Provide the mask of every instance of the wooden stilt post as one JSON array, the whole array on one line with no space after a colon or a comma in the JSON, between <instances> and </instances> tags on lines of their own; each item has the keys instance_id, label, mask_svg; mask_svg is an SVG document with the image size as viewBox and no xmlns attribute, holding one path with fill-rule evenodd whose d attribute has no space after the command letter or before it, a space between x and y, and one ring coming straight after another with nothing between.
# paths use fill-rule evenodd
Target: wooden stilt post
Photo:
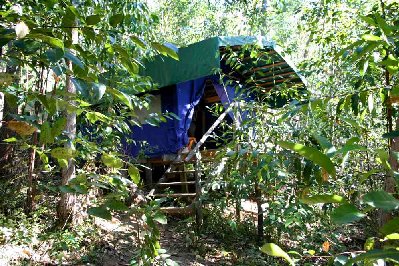
<instances>
[{"instance_id":1,"label":"wooden stilt post","mask_svg":"<svg viewBox=\"0 0 399 266\"><path fill-rule=\"evenodd\" d=\"M149 161L147 164L146 162L145 175L145 180L148 187L151 188L153 187L152 170L152 165Z\"/></svg>"},{"instance_id":2,"label":"wooden stilt post","mask_svg":"<svg viewBox=\"0 0 399 266\"><path fill-rule=\"evenodd\" d=\"M195 178L195 182L196 196L194 204L195 204L196 226L197 228L197 233L199 233L202 225L203 220L202 209L201 190L201 176L199 164L199 159L197 156L195 164L195 173L194 171Z\"/></svg>"}]
</instances>

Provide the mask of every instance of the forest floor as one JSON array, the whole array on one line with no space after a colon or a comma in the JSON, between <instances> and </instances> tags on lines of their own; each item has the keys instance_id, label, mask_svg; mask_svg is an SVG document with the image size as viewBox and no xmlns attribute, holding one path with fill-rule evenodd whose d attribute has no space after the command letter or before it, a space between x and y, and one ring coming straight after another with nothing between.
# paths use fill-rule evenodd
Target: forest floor
<instances>
[{"instance_id":1,"label":"forest floor","mask_svg":"<svg viewBox=\"0 0 399 266\"><path fill-rule=\"evenodd\" d=\"M57 246L55 239L48 239L43 241L36 239L32 244L6 244L0 245L0 265L100 265L104 266L135 265L130 263L133 258L137 256L139 251L137 239L138 231L140 227L137 222L133 217L115 217L110 221L96 218L94 223L97 230L94 236L83 237L79 246L70 252L59 251L55 253L54 246ZM160 242L161 248L165 250L164 259L158 258L153 265L169 265L164 263L167 257L181 266L222 265L237 265L237 256L235 252L225 250L225 244L209 233L204 233L197 237L193 230L194 226L192 222L182 219L172 217L168 217L168 223L160 226L161 237ZM243 243L236 243L239 246Z\"/></svg>"}]
</instances>

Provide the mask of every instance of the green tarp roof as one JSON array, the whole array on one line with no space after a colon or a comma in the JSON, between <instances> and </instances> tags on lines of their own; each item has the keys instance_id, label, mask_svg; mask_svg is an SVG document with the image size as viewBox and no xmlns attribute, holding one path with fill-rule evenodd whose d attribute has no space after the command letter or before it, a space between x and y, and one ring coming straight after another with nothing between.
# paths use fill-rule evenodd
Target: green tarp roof
<instances>
[{"instance_id":1,"label":"green tarp roof","mask_svg":"<svg viewBox=\"0 0 399 266\"><path fill-rule=\"evenodd\" d=\"M241 46L247 44L257 44L263 48L277 52L277 60L272 64L279 63L279 66L284 65L287 70L282 72L291 73L295 73L296 78L302 81L292 65L282 55L281 49L273 42L269 41L264 37L245 36L225 37L220 36L210 38L178 49L177 53L179 57L178 61L169 57L161 56L157 56L151 61L146 62L144 74L149 75L160 88L171 85L198 78L215 74L215 70L220 69L220 48L228 46ZM267 70L270 65L260 66ZM282 73L281 68L278 73ZM273 71L276 68L273 66Z\"/></svg>"}]
</instances>

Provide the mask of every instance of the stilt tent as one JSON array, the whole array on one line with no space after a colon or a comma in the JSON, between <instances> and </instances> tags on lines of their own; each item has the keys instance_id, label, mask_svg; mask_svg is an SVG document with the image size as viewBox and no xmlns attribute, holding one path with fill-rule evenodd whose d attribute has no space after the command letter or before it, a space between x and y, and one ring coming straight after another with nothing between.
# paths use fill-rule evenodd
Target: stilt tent
<instances>
[{"instance_id":1,"label":"stilt tent","mask_svg":"<svg viewBox=\"0 0 399 266\"><path fill-rule=\"evenodd\" d=\"M192 130L194 110L199 103L209 104L217 102L221 102L226 105L232 102L237 95L235 88L228 86L221 86L220 77L217 70L221 70L223 74L244 86L260 86L266 91L279 84L284 84L292 86L304 87L304 82L292 64L286 59L278 46L262 37L215 37L178 49L179 61L168 57L158 56L145 65L145 74L151 77L160 89L154 97L151 107L147 112L171 112L177 115L179 119L169 119L156 127L145 123L142 127L134 127L131 138L137 143L128 147L127 154L137 155L140 150L150 157L157 157L167 154L175 154L189 143L189 131L195 131L190 133L197 138L209 128L209 121L213 121L209 114L202 113L200 118L194 117L198 125L196 129ZM264 59L248 57L243 59L252 61L249 69L234 70L230 69L222 58L228 47L235 49L248 44L256 44L261 47L262 53L266 55ZM255 78L249 84L247 80L248 76L255 73ZM138 143L146 143L146 149Z\"/></svg>"}]
</instances>

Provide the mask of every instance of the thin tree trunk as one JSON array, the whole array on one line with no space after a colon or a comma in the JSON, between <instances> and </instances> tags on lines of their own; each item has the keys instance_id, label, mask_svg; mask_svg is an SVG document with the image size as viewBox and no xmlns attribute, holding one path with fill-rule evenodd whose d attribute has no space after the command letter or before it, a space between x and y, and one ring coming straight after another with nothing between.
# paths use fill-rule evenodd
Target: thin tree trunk
<instances>
[{"instance_id":1,"label":"thin tree trunk","mask_svg":"<svg viewBox=\"0 0 399 266\"><path fill-rule=\"evenodd\" d=\"M15 133L4 126L2 126L4 121L7 121L7 117L9 113L12 114L16 114L19 110L15 107L13 107L8 104L3 93L0 93L0 123L1 121L0 128L0 176L6 176L10 174L9 168L12 161L12 156L14 148L14 145L2 142L2 140L15 136ZM6 65L6 73L13 75L19 70L14 66ZM12 54L11 50L12 48L12 44L11 41L8 45L8 53ZM19 77L14 78L15 83L18 83Z\"/></svg>"},{"instance_id":2,"label":"thin tree trunk","mask_svg":"<svg viewBox=\"0 0 399 266\"><path fill-rule=\"evenodd\" d=\"M60 223L63 224L73 221L74 212L75 206L75 195L70 193L61 193L61 198L58 206L57 215ZM67 111L66 131L70 140L65 144L66 148L72 149L74 140L76 135L76 112ZM62 170L62 180L61 185L67 185L69 181L75 177L75 163L73 159L69 159L67 167ZM68 93L75 94L76 90L72 82L70 75L66 75L66 88ZM72 62L68 61L67 63L70 70L72 70Z\"/></svg>"},{"instance_id":3,"label":"thin tree trunk","mask_svg":"<svg viewBox=\"0 0 399 266\"><path fill-rule=\"evenodd\" d=\"M31 213L34 209L34 200L36 193L36 189L35 176L36 178L35 171L35 170L36 149L32 147L30 154L28 169L28 185L27 196L27 200L25 208L25 213L27 214ZM34 132L33 137L33 146L37 145L37 132Z\"/></svg>"}]
</instances>

